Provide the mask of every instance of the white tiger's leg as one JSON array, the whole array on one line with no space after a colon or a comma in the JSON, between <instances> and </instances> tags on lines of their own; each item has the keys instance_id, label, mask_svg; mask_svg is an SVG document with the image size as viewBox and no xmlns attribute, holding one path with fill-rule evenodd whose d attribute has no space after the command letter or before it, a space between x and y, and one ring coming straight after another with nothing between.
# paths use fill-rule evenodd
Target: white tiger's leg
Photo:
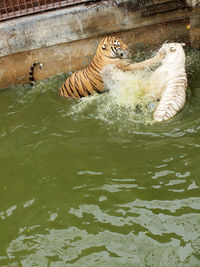
<instances>
[{"instance_id":1,"label":"white tiger's leg","mask_svg":"<svg viewBox=\"0 0 200 267\"><path fill-rule=\"evenodd\" d=\"M161 98L160 102L153 115L155 121L160 122L168 120L176 115L183 107L185 103L186 99L186 88L187 84L186 75L185 78L182 77L180 81L176 80L175 81L173 80L168 83L166 89L163 94Z\"/></svg>"}]
</instances>

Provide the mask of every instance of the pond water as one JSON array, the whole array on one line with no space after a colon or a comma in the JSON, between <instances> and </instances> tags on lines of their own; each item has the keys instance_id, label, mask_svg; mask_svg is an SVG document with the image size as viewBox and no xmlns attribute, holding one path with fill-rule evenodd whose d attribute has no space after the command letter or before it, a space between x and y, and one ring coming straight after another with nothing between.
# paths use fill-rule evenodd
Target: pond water
<instances>
[{"instance_id":1,"label":"pond water","mask_svg":"<svg viewBox=\"0 0 200 267\"><path fill-rule=\"evenodd\" d=\"M157 267L182 266L200 266L200 131L200 52L187 50L187 69L189 82L188 97L185 107L174 119L162 124L152 124L145 114L135 113L132 108L119 106L113 102L109 93L79 101L64 99L58 96L57 91L66 76L59 76L40 82L31 91L30 86L17 87L0 92L0 147L1 151L0 160L0 266L40 266L44 267L79 266L153 266Z\"/></svg>"}]
</instances>

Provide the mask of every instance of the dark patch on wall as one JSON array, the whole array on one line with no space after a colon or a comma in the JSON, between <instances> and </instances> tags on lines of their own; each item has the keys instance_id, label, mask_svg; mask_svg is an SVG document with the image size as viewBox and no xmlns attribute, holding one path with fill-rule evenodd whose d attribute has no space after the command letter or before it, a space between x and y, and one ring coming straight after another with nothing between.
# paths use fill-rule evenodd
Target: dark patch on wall
<instances>
[{"instance_id":1,"label":"dark patch on wall","mask_svg":"<svg viewBox=\"0 0 200 267\"><path fill-rule=\"evenodd\" d=\"M137 0L133 0L131 1L123 2L118 4L118 7L121 8L128 10L130 12L138 12L136 11L140 10L141 4L142 1Z\"/></svg>"},{"instance_id":2,"label":"dark patch on wall","mask_svg":"<svg viewBox=\"0 0 200 267\"><path fill-rule=\"evenodd\" d=\"M175 1L164 1L166 2L160 1L159 0L157 4L152 4L148 3L148 5L143 5L142 9L142 15L143 17L156 15L159 14L175 11L177 10L190 9L186 4L185 0L179 0ZM161 2L163 3L158 3Z\"/></svg>"},{"instance_id":3,"label":"dark patch on wall","mask_svg":"<svg viewBox=\"0 0 200 267\"><path fill-rule=\"evenodd\" d=\"M136 12L140 11L142 17L153 16L153 15L165 13L173 11L185 9L189 10L192 8L188 7L188 6L185 0L159 0L155 1L151 0L145 0L141 1L137 0L132 0L134 1L128 1L124 3L123 2L118 4L118 7L121 8L128 10L130 12Z\"/></svg>"}]
</instances>

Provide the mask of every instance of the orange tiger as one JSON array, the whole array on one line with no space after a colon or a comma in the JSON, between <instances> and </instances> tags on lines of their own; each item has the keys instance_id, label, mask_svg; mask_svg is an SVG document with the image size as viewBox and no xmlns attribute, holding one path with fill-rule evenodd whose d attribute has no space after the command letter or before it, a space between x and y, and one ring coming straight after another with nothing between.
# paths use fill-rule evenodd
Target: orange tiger
<instances>
[{"instance_id":1,"label":"orange tiger","mask_svg":"<svg viewBox=\"0 0 200 267\"><path fill-rule=\"evenodd\" d=\"M164 58L164 54L160 52L154 57L148 60L138 63L132 64L125 59L130 58L130 52L127 45L119 38L115 37L104 37L100 42L98 46L97 51L94 57L89 66L72 74L72 75L68 77L62 86L59 91L59 95L65 97L70 97L79 98L92 95L96 93L100 94L105 91L104 85L102 80L101 73L104 67L111 64L120 69L124 71L132 71L142 69L151 65L153 65L159 62Z\"/></svg>"}]
</instances>

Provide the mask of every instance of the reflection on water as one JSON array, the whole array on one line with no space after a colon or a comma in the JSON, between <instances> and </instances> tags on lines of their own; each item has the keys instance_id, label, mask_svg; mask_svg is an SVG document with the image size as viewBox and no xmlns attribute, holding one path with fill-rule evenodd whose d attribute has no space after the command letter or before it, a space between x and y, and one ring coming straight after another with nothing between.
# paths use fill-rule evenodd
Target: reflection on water
<instances>
[{"instance_id":1,"label":"reflection on water","mask_svg":"<svg viewBox=\"0 0 200 267\"><path fill-rule=\"evenodd\" d=\"M180 247L180 241L172 237L167 243L161 243L155 240L147 233L141 231L140 233L136 235L132 232L125 235L120 233L114 232L107 230L100 232L97 234L89 234L87 231L78 229L75 227L71 227L65 230L50 230L45 236L41 235L30 235L28 239L22 232L21 234L21 238L16 239L8 249L8 254L10 258L17 256L17 253L21 252L22 256L26 250L26 257L21 262L22 266L52 266L110 266L122 266L123 263L127 266L177 266L187 259L188 266L198 266L198 261L192 254L195 248L199 253L199 249L197 239ZM186 219L182 221L190 227L191 227L191 223L187 223ZM163 218L161 218L161 223L163 223Z\"/></svg>"},{"instance_id":2,"label":"reflection on water","mask_svg":"<svg viewBox=\"0 0 200 267\"><path fill-rule=\"evenodd\" d=\"M73 263L76 266L108 266L120 266L125 263L128 266L178 266L184 262L190 266L198 266L199 262L194 256L194 254L199 255L200 249L200 240L199 236L200 228L198 210L199 212L200 198L197 197L173 201L162 201L154 200L150 202L137 199L135 201L121 205L117 204L113 206L112 215L107 211L97 205L89 204L83 204L79 205L78 209L70 208L69 213L74 215L80 222L80 229L74 226L71 226L65 229L47 229L45 234L34 233L41 226L36 226L28 228L20 229L18 237L10 243L7 249L7 255L10 260L20 257L22 266L30 266L36 264L36 266L62 266L69 266ZM95 226L98 222L107 226L107 230L99 229L96 234L91 233L84 229L83 222L90 227ZM189 208L194 211L188 214L180 215L179 211L185 208ZM57 220L58 214L51 216L52 220ZM110 225L115 227L113 231ZM123 228L128 228L124 231L123 232ZM138 265L130 265L133 263Z\"/></svg>"},{"instance_id":3,"label":"reflection on water","mask_svg":"<svg viewBox=\"0 0 200 267\"><path fill-rule=\"evenodd\" d=\"M138 112L135 108L116 102L113 92L84 99L80 101L62 99L56 93L64 78L62 75L45 81L39 82L33 90L28 86L10 89L0 93L0 145L1 149L0 168L0 266L52 266L154 266L159 267L178 266L200 266L200 190L199 173L200 98L198 94L200 53L195 51L187 51L187 66L190 94L185 107L173 120L162 124L151 124L151 110L146 109L147 113Z\"/></svg>"}]
</instances>

